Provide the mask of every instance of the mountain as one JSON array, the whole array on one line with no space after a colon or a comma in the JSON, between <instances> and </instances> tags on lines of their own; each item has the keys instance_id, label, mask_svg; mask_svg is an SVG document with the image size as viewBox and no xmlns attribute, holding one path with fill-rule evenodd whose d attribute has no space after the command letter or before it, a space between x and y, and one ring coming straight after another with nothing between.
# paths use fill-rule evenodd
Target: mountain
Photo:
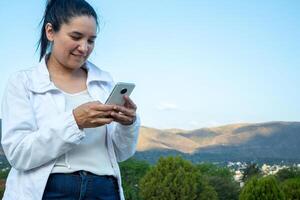
<instances>
[{"instance_id":1,"label":"mountain","mask_svg":"<svg viewBox=\"0 0 300 200\"><path fill-rule=\"evenodd\" d=\"M156 160L161 155L172 155L179 154L190 158L195 161L266 161L288 161L293 162L300 161L300 122L267 122L269 123L246 124L235 124L217 127L200 129L189 131L175 130L162 130L145 127L141 128L139 141L137 149L138 149L137 157L149 160Z\"/></svg>"},{"instance_id":2,"label":"mountain","mask_svg":"<svg viewBox=\"0 0 300 200\"><path fill-rule=\"evenodd\" d=\"M217 127L197 129L190 131L178 129L156 129L148 127L141 127L135 158L147 160L154 163L160 156L179 155L196 162L205 161L219 162L234 161L259 161L279 162L283 161L288 162L300 162L300 122L268 122L252 124L247 123L241 124L233 124ZM1 148L0 150L0 155L4 153ZM0 120L0 129L1 127L1 118Z\"/></svg>"},{"instance_id":3,"label":"mountain","mask_svg":"<svg viewBox=\"0 0 300 200\"><path fill-rule=\"evenodd\" d=\"M151 128L141 127L137 149L139 151L144 151L156 149L160 149L177 150L182 152L191 153L198 147L198 143L194 142L194 141L187 137L182 136L181 134L184 134L184 131L162 130Z\"/></svg>"}]
</instances>

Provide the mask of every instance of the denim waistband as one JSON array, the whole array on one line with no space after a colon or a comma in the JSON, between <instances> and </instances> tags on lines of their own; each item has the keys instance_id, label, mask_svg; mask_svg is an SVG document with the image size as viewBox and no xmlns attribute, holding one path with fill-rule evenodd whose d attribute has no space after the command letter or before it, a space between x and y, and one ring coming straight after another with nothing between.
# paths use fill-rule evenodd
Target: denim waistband
<instances>
[{"instance_id":1,"label":"denim waistband","mask_svg":"<svg viewBox=\"0 0 300 200\"><path fill-rule=\"evenodd\" d=\"M43 200L53 200L62 199L66 200L81 199L79 200L88 199L105 199L108 195L110 200L120 200L119 191L118 181L114 176L110 175L97 175L87 171L80 170L72 173L52 173L49 178L43 196ZM61 199L57 196L62 197Z\"/></svg>"},{"instance_id":2,"label":"denim waistband","mask_svg":"<svg viewBox=\"0 0 300 200\"><path fill-rule=\"evenodd\" d=\"M65 175L70 175L85 176L96 176L100 178L104 178L109 179L117 180L116 177L115 177L112 175L99 175L92 173L88 171L82 170L78 170L80 171L76 171L71 173L54 173L52 174Z\"/></svg>"}]
</instances>

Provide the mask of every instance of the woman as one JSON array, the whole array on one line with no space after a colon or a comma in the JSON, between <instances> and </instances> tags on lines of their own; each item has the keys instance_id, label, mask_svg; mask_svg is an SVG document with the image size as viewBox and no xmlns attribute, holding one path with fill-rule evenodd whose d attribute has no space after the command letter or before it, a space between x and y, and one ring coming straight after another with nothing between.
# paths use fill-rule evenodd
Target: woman
<instances>
[{"instance_id":1,"label":"woman","mask_svg":"<svg viewBox=\"0 0 300 200\"><path fill-rule=\"evenodd\" d=\"M2 145L6 156L12 167L7 179L4 199L15 200L65 199L98 199L107 200L124 199L119 168L117 162L125 160L134 154L140 125L139 119L136 115L136 106L129 97L125 97L125 106L108 105L102 104L108 96L114 85L112 79L108 73L101 70L86 60L93 50L96 37L97 23L97 15L92 7L84 0L50 0L47 4L43 20L40 42L41 53L39 66L18 72L10 78L4 97L2 107Z\"/></svg>"}]
</instances>

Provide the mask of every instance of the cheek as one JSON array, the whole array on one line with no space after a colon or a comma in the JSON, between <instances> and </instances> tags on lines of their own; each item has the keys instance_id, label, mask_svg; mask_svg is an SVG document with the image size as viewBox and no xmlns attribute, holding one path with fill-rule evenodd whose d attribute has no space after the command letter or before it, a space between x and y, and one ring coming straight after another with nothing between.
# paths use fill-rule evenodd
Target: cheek
<instances>
[{"instance_id":1,"label":"cheek","mask_svg":"<svg viewBox=\"0 0 300 200\"><path fill-rule=\"evenodd\" d=\"M90 45L88 49L88 54L89 56L92 52L94 48L94 45Z\"/></svg>"},{"instance_id":2,"label":"cheek","mask_svg":"<svg viewBox=\"0 0 300 200\"><path fill-rule=\"evenodd\" d=\"M57 53L62 54L66 52L64 51L66 51L68 47L68 43L63 40L59 40L61 41L55 41L53 45L52 51L55 51L52 53Z\"/></svg>"},{"instance_id":3,"label":"cheek","mask_svg":"<svg viewBox=\"0 0 300 200\"><path fill-rule=\"evenodd\" d=\"M63 49L64 47L64 53L68 53L67 54L75 50L78 46L78 44L76 42L70 41L65 43Z\"/></svg>"},{"instance_id":4,"label":"cheek","mask_svg":"<svg viewBox=\"0 0 300 200\"><path fill-rule=\"evenodd\" d=\"M75 48L79 45L74 41L73 41L67 37L65 37L59 41L57 46L59 51L64 54L67 54L75 49L77 49Z\"/></svg>"}]
</instances>

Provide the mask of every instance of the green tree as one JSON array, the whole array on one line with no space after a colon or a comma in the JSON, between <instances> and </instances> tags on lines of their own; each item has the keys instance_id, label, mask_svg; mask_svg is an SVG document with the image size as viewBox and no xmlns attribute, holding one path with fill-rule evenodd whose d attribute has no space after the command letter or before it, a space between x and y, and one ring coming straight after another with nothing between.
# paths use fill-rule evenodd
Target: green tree
<instances>
[{"instance_id":1,"label":"green tree","mask_svg":"<svg viewBox=\"0 0 300 200\"><path fill-rule=\"evenodd\" d=\"M284 194L280 188L275 177L273 176L269 176L260 178L256 176L253 177L247 181L241 192L239 200L284 200L285 198Z\"/></svg>"},{"instance_id":2,"label":"green tree","mask_svg":"<svg viewBox=\"0 0 300 200\"><path fill-rule=\"evenodd\" d=\"M225 167L221 167L211 163L202 163L197 165L197 168L201 173L202 174L209 176L215 176L227 178L233 178L233 172L230 171L229 168Z\"/></svg>"},{"instance_id":3,"label":"green tree","mask_svg":"<svg viewBox=\"0 0 300 200\"><path fill-rule=\"evenodd\" d=\"M223 200L237 200L239 197L240 188L238 183L234 180L233 176L233 172L228 168L226 167L222 167L209 163L205 163L197 165L197 169L200 171L203 176L205 176L208 181L209 185L210 185L214 188L218 195L218 199Z\"/></svg>"},{"instance_id":4,"label":"green tree","mask_svg":"<svg viewBox=\"0 0 300 200\"><path fill-rule=\"evenodd\" d=\"M227 178L223 177L213 176L211 176L207 178L207 179L210 185L212 185L218 195L218 199L221 200L238 200L239 198L239 196L240 188L238 183L232 179Z\"/></svg>"},{"instance_id":5,"label":"green tree","mask_svg":"<svg viewBox=\"0 0 300 200\"><path fill-rule=\"evenodd\" d=\"M213 188L203 179L200 173L194 165L190 162L179 157L169 157L167 158L160 158L156 166L152 167L140 181L140 193L143 199L150 200L194 200L198 199L209 200L217 200L217 195Z\"/></svg>"},{"instance_id":6,"label":"green tree","mask_svg":"<svg viewBox=\"0 0 300 200\"><path fill-rule=\"evenodd\" d=\"M252 164L248 164L246 168L243 170L243 174L242 181L245 182L251 178L251 177L256 176L262 176L262 174L259 167L256 163L250 163Z\"/></svg>"},{"instance_id":7,"label":"green tree","mask_svg":"<svg viewBox=\"0 0 300 200\"><path fill-rule=\"evenodd\" d=\"M130 159L126 161L121 163L120 162L120 167L124 192L125 198L128 200L140 200L139 193L139 182L140 180L146 173L149 170L150 166L146 161L141 161L133 159Z\"/></svg>"},{"instance_id":8,"label":"green tree","mask_svg":"<svg viewBox=\"0 0 300 200\"><path fill-rule=\"evenodd\" d=\"M4 189L5 183L5 181L8 175L9 171L10 170L4 170L6 171L1 170L0 173L0 199L2 199L4 193L5 187Z\"/></svg>"},{"instance_id":9,"label":"green tree","mask_svg":"<svg viewBox=\"0 0 300 200\"><path fill-rule=\"evenodd\" d=\"M297 167L289 167L287 168L286 168L279 170L276 174L277 179L281 182L287 179L296 178L300 178L300 169Z\"/></svg>"},{"instance_id":10,"label":"green tree","mask_svg":"<svg viewBox=\"0 0 300 200\"><path fill-rule=\"evenodd\" d=\"M10 170L6 170L4 171L0 171L0 179L6 179L8 175L9 171Z\"/></svg>"},{"instance_id":11,"label":"green tree","mask_svg":"<svg viewBox=\"0 0 300 200\"><path fill-rule=\"evenodd\" d=\"M198 191L199 197L196 199L205 200L218 200L218 195L214 188L214 187L211 186L206 183L203 186L201 191L199 193Z\"/></svg>"},{"instance_id":12,"label":"green tree","mask_svg":"<svg viewBox=\"0 0 300 200\"><path fill-rule=\"evenodd\" d=\"M300 179L299 177L297 178L288 179L281 183L281 187L285 195L286 199L287 200L300 200Z\"/></svg>"},{"instance_id":13,"label":"green tree","mask_svg":"<svg viewBox=\"0 0 300 200\"><path fill-rule=\"evenodd\" d=\"M0 188L0 197L2 200L3 197L5 188Z\"/></svg>"}]
</instances>

